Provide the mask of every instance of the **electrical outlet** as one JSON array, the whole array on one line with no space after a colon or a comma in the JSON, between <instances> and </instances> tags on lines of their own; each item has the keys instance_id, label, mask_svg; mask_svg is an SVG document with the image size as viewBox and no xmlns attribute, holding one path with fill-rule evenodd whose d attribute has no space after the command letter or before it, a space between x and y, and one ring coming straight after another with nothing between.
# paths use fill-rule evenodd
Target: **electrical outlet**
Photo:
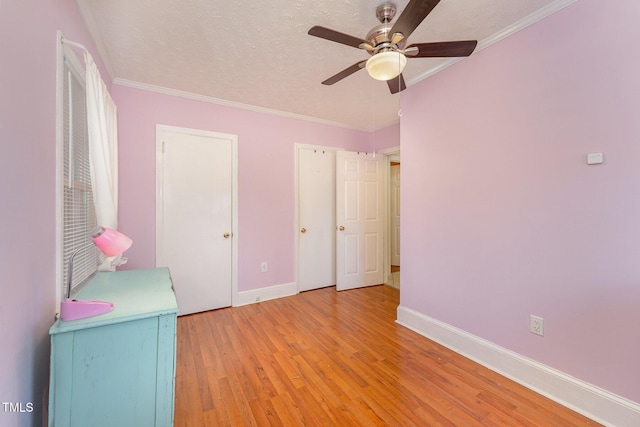
<instances>
[{"instance_id":1,"label":"electrical outlet","mask_svg":"<svg viewBox=\"0 0 640 427\"><path fill-rule=\"evenodd\" d=\"M261 265L261 272L265 273L266 272L268 271L268 263L266 262L262 262Z\"/></svg>"},{"instance_id":2,"label":"electrical outlet","mask_svg":"<svg viewBox=\"0 0 640 427\"><path fill-rule=\"evenodd\" d=\"M531 315L530 316L530 332L538 335L543 336L544 334L543 322L543 318L537 316Z\"/></svg>"}]
</instances>

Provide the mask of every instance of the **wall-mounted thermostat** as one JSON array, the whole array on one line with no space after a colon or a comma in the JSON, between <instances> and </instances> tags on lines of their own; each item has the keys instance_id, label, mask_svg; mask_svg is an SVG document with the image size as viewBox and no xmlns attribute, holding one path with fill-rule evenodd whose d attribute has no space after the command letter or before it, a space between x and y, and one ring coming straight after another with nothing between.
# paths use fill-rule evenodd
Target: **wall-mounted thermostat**
<instances>
[{"instance_id":1,"label":"wall-mounted thermostat","mask_svg":"<svg viewBox=\"0 0 640 427\"><path fill-rule=\"evenodd\" d=\"M600 152L598 153L589 153L587 156L587 164L589 165L602 164L604 160L604 153Z\"/></svg>"}]
</instances>

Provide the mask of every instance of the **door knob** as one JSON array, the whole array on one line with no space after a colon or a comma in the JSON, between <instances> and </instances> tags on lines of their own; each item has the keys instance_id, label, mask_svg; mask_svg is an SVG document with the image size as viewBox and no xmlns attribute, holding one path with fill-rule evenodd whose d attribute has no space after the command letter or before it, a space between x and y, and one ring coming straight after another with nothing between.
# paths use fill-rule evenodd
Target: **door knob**
<instances>
[{"instance_id":1,"label":"door knob","mask_svg":"<svg viewBox=\"0 0 640 427\"><path fill-rule=\"evenodd\" d=\"M302 233L306 233L307 229L306 231L306 228L301 228L300 231Z\"/></svg>"},{"instance_id":2,"label":"door knob","mask_svg":"<svg viewBox=\"0 0 640 427\"><path fill-rule=\"evenodd\" d=\"M223 234L224 239L225 238L229 238L231 235L231 234L227 232Z\"/></svg>"},{"instance_id":3,"label":"door knob","mask_svg":"<svg viewBox=\"0 0 640 427\"><path fill-rule=\"evenodd\" d=\"M345 227L344 226L340 226L337 228L341 231L344 231L345 229Z\"/></svg>"}]
</instances>

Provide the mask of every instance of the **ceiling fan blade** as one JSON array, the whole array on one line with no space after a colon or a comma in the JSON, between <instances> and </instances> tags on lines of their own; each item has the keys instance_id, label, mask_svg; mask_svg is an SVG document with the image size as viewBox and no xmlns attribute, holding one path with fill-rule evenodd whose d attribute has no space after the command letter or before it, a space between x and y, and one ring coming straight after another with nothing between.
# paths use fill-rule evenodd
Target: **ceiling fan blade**
<instances>
[{"instance_id":1,"label":"ceiling fan blade","mask_svg":"<svg viewBox=\"0 0 640 427\"><path fill-rule=\"evenodd\" d=\"M408 46L405 50L405 55L412 58L441 57L465 57L470 55L475 49L478 42L475 40L470 40L466 41L437 42L429 43L418 43Z\"/></svg>"},{"instance_id":2,"label":"ceiling fan blade","mask_svg":"<svg viewBox=\"0 0 640 427\"><path fill-rule=\"evenodd\" d=\"M392 79L387 81L390 90L392 94L394 94L406 89L406 85L402 74L399 74L398 76Z\"/></svg>"},{"instance_id":3,"label":"ceiling fan blade","mask_svg":"<svg viewBox=\"0 0 640 427\"><path fill-rule=\"evenodd\" d=\"M368 41L357 37L346 34L320 26L313 26L308 32L308 34L317 37L332 41L346 45L354 47L359 48L361 44L368 44Z\"/></svg>"},{"instance_id":4,"label":"ceiling fan blade","mask_svg":"<svg viewBox=\"0 0 640 427\"><path fill-rule=\"evenodd\" d=\"M343 70L331 77L322 82L322 84L327 85L331 85L341 80L365 67L366 61L361 61Z\"/></svg>"},{"instance_id":5,"label":"ceiling fan blade","mask_svg":"<svg viewBox=\"0 0 640 427\"><path fill-rule=\"evenodd\" d=\"M393 26L389 34L402 33L406 40L409 36L441 0L411 0L407 5Z\"/></svg>"}]
</instances>

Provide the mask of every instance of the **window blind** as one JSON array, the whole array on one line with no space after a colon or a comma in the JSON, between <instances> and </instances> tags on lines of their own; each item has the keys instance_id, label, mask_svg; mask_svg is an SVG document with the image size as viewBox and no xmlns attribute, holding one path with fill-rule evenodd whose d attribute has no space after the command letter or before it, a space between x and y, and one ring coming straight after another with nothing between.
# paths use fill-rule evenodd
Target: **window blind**
<instances>
[{"instance_id":1,"label":"window blind","mask_svg":"<svg viewBox=\"0 0 640 427\"><path fill-rule=\"evenodd\" d=\"M63 209L63 282L66 286L69 274L68 267L69 259L75 251L80 251L74 256L71 289L77 288L98 270L98 249L92 244L90 233L97 226L91 183L84 78L65 54L63 69L64 73L63 92Z\"/></svg>"}]
</instances>

